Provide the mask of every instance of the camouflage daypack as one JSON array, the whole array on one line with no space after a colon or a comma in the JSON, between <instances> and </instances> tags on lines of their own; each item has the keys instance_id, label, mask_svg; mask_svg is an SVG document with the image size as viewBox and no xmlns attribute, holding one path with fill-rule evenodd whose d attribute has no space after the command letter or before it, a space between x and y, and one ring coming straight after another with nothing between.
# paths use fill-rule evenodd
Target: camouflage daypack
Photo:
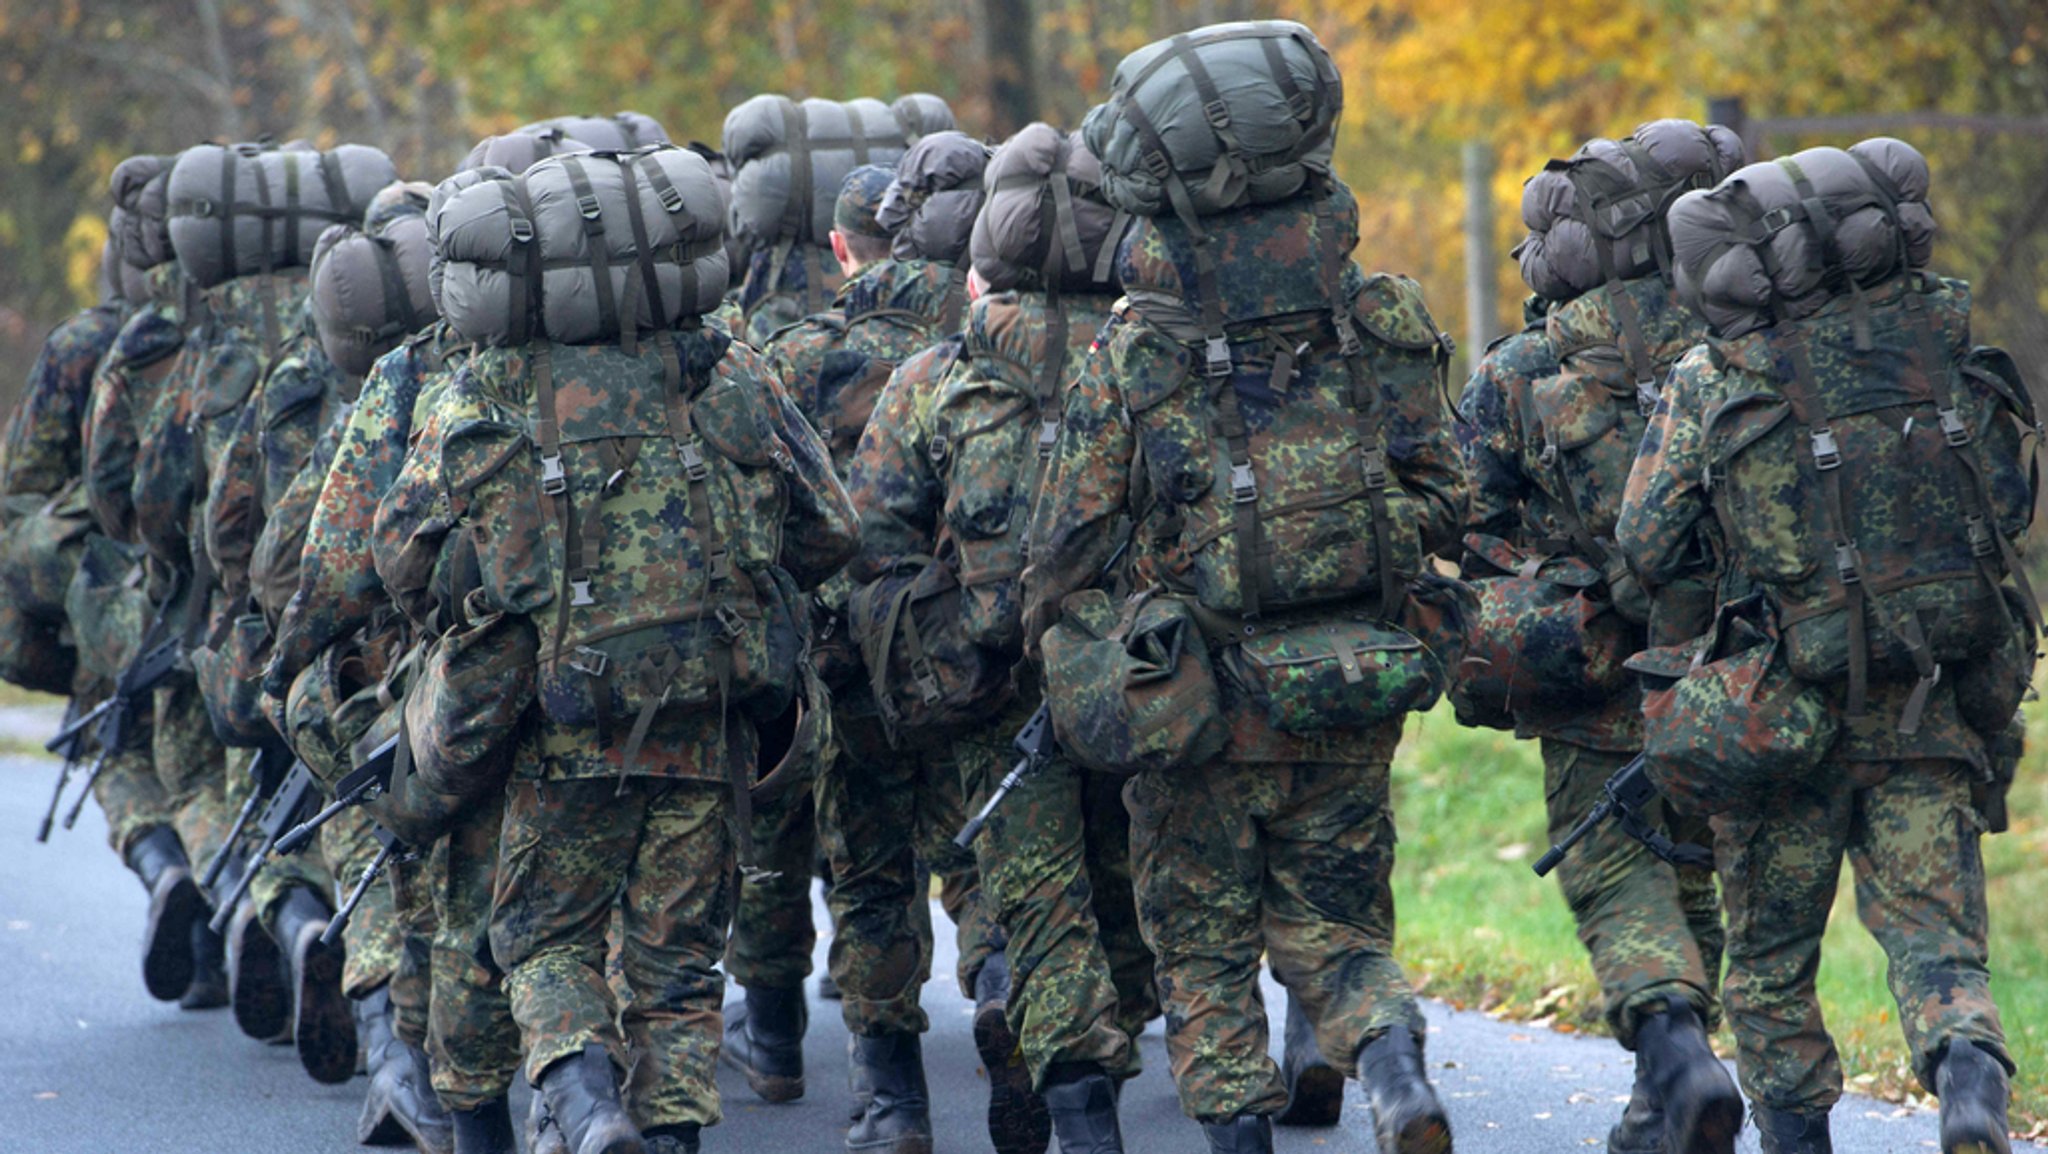
<instances>
[{"instance_id":1,"label":"camouflage daypack","mask_svg":"<svg viewBox=\"0 0 2048 1154\"><path fill-rule=\"evenodd\" d=\"M1873 292L1851 309L1845 300L1815 316L1710 345L1714 366L1728 378L1727 399L1704 417L1711 501L1738 569L1765 587L1775 611L1791 673L1810 682L1846 682L1848 713L1861 716L1872 679L1914 679L1918 684L1899 720L1900 732L1915 732L1926 696L1943 672L2007 645L2016 626L2013 606L2000 591L2008 580L2017 587L2020 616L2038 634L2038 611L2016 545L2031 523L2035 492L2028 464L2038 428L2032 400L2011 359L1998 350L1971 348L1968 286L1915 272Z\"/></svg>"},{"instance_id":2,"label":"camouflage daypack","mask_svg":"<svg viewBox=\"0 0 2048 1154\"><path fill-rule=\"evenodd\" d=\"M773 430L765 365L752 350L707 327L680 334L656 334L637 348L548 344L477 352L458 378L449 399L469 412L446 435L442 469L454 511L474 538L487 608L531 616L538 631L538 697L542 712L558 724L595 727L606 742L621 742L630 763L656 714L664 710L743 708L756 717L776 717L788 707L803 642L794 584L778 563L792 460Z\"/></svg>"}]
</instances>

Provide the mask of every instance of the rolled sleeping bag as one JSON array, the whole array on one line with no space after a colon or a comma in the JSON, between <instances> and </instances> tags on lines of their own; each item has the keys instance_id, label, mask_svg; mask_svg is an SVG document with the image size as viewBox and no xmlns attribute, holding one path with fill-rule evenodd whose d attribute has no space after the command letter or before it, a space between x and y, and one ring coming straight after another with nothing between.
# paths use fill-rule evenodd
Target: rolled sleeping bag
<instances>
[{"instance_id":1,"label":"rolled sleeping bag","mask_svg":"<svg viewBox=\"0 0 2048 1154\"><path fill-rule=\"evenodd\" d=\"M908 149L906 132L895 112L878 100L862 98L842 103L812 98L799 102L777 95L760 95L743 102L726 116L721 149L734 168L730 228L739 246L750 253L784 242L822 246L827 243L837 194L849 171L867 163L895 165Z\"/></svg>"},{"instance_id":2,"label":"rolled sleeping bag","mask_svg":"<svg viewBox=\"0 0 2048 1154\"><path fill-rule=\"evenodd\" d=\"M1710 190L1690 192L1678 200L1668 216L1678 292L1718 336L1733 338L1780 321L1806 318L1833 300L1928 265L1937 227L1928 204L1930 173L1925 157L1904 141L1880 136L1847 149L1817 148L1741 168Z\"/></svg>"},{"instance_id":3,"label":"rolled sleeping bag","mask_svg":"<svg viewBox=\"0 0 2048 1154\"><path fill-rule=\"evenodd\" d=\"M429 290L430 247L424 215L402 215L374 233L346 225L332 226L322 234L316 247L311 280L312 315L324 350L337 367L352 377L366 376L375 361L439 317Z\"/></svg>"},{"instance_id":4,"label":"rolled sleeping bag","mask_svg":"<svg viewBox=\"0 0 2048 1154\"><path fill-rule=\"evenodd\" d=\"M441 306L446 320L465 338L488 346L512 346L547 339L573 344L612 343L631 333L676 327L719 307L729 279L722 230L726 207L707 162L694 152L668 146L651 152L600 152L548 158L518 177L501 170L478 170L476 183L452 192L432 212L431 228L442 260Z\"/></svg>"},{"instance_id":5,"label":"rolled sleeping bag","mask_svg":"<svg viewBox=\"0 0 2048 1154\"><path fill-rule=\"evenodd\" d=\"M639 112L622 111L609 116L564 116L533 123L514 130L519 134L553 137L558 145L569 140L580 141L592 149L612 151L626 151L652 145L672 143L663 125L652 117Z\"/></svg>"},{"instance_id":6,"label":"rolled sleeping bag","mask_svg":"<svg viewBox=\"0 0 2048 1154\"><path fill-rule=\"evenodd\" d=\"M1070 291L1110 291L1116 284L1113 259L1102 260L1105 247L1113 251L1115 212L1103 197L1100 186L1101 167L1079 132L1068 134L1042 122L1027 126L998 148L988 162L982 180L987 197L974 225L970 246L974 270L993 291L1059 288ZM1103 265L1101 282L1094 277L1098 265Z\"/></svg>"},{"instance_id":7,"label":"rolled sleeping bag","mask_svg":"<svg viewBox=\"0 0 2048 1154\"><path fill-rule=\"evenodd\" d=\"M429 292L437 315L444 315L443 300L443 283L445 259L437 227L441 207L456 194L467 188L487 181L511 179L516 173L497 166L483 166L478 168L463 169L437 184L430 196L426 214L427 234L430 249Z\"/></svg>"},{"instance_id":8,"label":"rolled sleeping bag","mask_svg":"<svg viewBox=\"0 0 2048 1154\"><path fill-rule=\"evenodd\" d=\"M1523 185L1522 216L1529 233L1515 252L1525 281L1538 295L1555 302L1569 301L1610 281L1669 274L1671 260L1664 219L1677 197L1690 190L1711 187L1747 161L1740 136L1725 127L1667 118L1642 125L1624 140L1593 139L1566 160L1552 162Z\"/></svg>"},{"instance_id":9,"label":"rolled sleeping bag","mask_svg":"<svg viewBox=\"0 0 2048 1154\"><path fill-rule=\"evenodd\" d=\"M914 143L923 136L958 128L951 108L943 98L933 94L920 92L904 95L891 102L890 107L902 130L906 146Z\"/></svg>"},{"instance_id":10,"label":"rolled sleeping bag","mask_svg":"<svg viewBox=\"0 0 2048 1154\"><path fill-rule=\"evenodd\" d=\"M521 172L549 156L591 151L594 146L555 128L541 133L518 132L486 137L476 144L459 167L458 171L488 166L500 167L516 173Z\"/></svg>"},{"instance_id":11,"label":"rolled sleeping bag","mask_svg":"<svg viewBox=\"0 0 2048 1154\"><path fill-rule=\"evenodd\" d=\"M955 129L922 137L898 162L896 175L876 209L876 223L891 234L891 252L896 259L960 263L966 256L974 224L984 198L983 174L990 154L989 147Z\"/></svg>"},{"instance_id":12,"label":"rolled sleeping bag","mask_svg":"<svg viewBox=\"0 0 2048 1154\"><path fill-rule=\"evenodd\" d=\"M138 156L129 158L117 166L110 180L110 188L115 204L125 213L122 260L140 270L147 270L174 258L168 231L168 182L176 156Z\"/></svg>"},{"instance_id":13,"label":"rolled sleeping bag","mask_svg":"<svg viewBox=\"0 0 2048 1154\"><path fill-rule=\"evenodd\" d=\"M307 265L321 232L331 224L359 222L372 196L398 179L390 158L377 148L349 143L325 152L280 150L249 144L227 146L207 144L183 152L172 169L167 189L171 243L184 272L201 288L210 288L238 277Z\"/></svg>"}]
</instances>

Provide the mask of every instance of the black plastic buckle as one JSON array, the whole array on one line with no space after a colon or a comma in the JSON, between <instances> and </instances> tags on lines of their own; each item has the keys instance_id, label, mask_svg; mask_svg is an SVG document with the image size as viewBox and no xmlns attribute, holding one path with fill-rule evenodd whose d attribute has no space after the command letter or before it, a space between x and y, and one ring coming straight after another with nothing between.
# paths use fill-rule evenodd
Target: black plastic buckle
<instances>
[{"instance_id":1,"label":"black plastic buckle","mask_svg":"<svg viewBox=\"0 0 2048 1154\"><path fill-rule=\"evenodd\" d=\"M1375 446L1363 450L1364 479L1368 490L1380 490L1386 487L1388 478L1386 452L1383 447Z\"/></svg>"},{"instance_id":2,"label":"black plastic buckle","mask_svg":"<svg viewBox=\"0 0 2048 1154\"><path fill-rule=\"evenodd\" d=\"M936 433L928 444L927 451L928 455L935 465L943 465L951 455L950 437L944 433Z\"/></svg>"},{"instance_id":3,"label":"black plastic buckle","mask_svg":"<svg viewBox=\"0 0 2048 1154\"><path fill-rule=\"evenodd\" d=\"M1978 558L1987 558L1996 554L1997 550L1996 542L1984 516L1973 514L1966 516L1966 533L1972 556Z\"/></svg>"},{"instance_id":4,"label":"black plastic buckle","mask_svg":"<svg viewBox=\"0 0 2048 1154\"><path fill-rule=\"evenodd\" d=\"M601 218L601 207L596 195L578 196L576 202L579 213L582 218L589 221L595 221Z\"/></svg>"},{"instance_id":5,"label":"black plastic buckle","mask_svg":"<svg viewBox=\"0 0 2048 1154\"><path fill-rule=\"evenodd\" d=\"M1042 461L1050 459L1054 452L1061 424L1059 419L1042 419L1037 443L1038 453Z\"/></svg>"},{"instance_id":6,"label":"black plastic buckle","mask_svg":"<svg viewBox=\"0 0 2048 1154\"><path fill-rule=\"evenodd\" d=\"M514 215L509 218L508 225L511 236L515 243L522 244L530 243L534 239L535 231L531 220L521 215Z\"/></svg>"},{"instance_id":7,"label":"black plastic buckle","mask_svg":"<svg viewBox=\"0 0 2048 1154\"><path fill-rule=\"evenodd\" d=\"M1860 583L1860 563L1854 542L1838 542L1835 546L1835 562L1840 580L1846 585Z\"/></svg>"},{"instance_id":8,"label":"black plastic buckle","mask_svg":"<svg viewBox=\"0 0 2048 1154\"><path fill-rule=\"evenodd\" d=\"M928 659L920 657L912 666L913 679L925 704L935 704L941 700L941 694L936 675Z\"/></svg>"},{"instance_id":9,"label":"black plastic buckle","mask_svg":"<svg viewBox=\"0 0 2048 1154\"><path fill-rule=\"evenodd\" d=\"M1204 103L1203 110L1206 118L1212 127L1219 131L1226 130L1230 127L1231 119L1228 107L1221 99Z\"/></svg>"},{"instance_id":10,"label":"black plastic buckle","mask_svg":"<svg viewBox=\"0 0 2048 1154\"><path fill-rule=\"evenodd\" d=\"M722 604L713 612L720 625L724 639L731 640L738 638L745 630L745 619L730 605Z\"/></svg>"},{"instance_id":11,"label":"black plastic buckle","mask_svg":"<svg viewBox=\"0 0 2048 1154\"><path fill-rule=\"evenodd\" d=\"M667 213L674 214L681 211L685 204L684 197L673 185L668 185L657 191L657 196L662 206Z\"/></svg>"},{"instance_id":12,"label":"black plastic buckle","mask_svg":"<svg viewBox=\"0 0 2048 1154\"><path fill-rule=\"evenodd\" d=\"M702 481L708 476L709 470L697 441L693 439L683 443L680 451L687 478L693 482Z\"/></svg>"}]
</instances>

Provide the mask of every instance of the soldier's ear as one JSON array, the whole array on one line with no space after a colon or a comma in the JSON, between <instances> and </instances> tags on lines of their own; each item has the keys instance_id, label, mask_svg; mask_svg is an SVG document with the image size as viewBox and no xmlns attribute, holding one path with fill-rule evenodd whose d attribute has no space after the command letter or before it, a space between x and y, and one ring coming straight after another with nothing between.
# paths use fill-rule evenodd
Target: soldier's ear
<instances>
[{"instance_id":1,"label":"soldier's ear","mask_svg":"<svg viewBox=\"0 0 2048 1154\"><path fill-rule=\"evenodd\" d=\"M829 238L832 251L844 274L850 277L855 273L854 261L848 244L844 235L837 228L829 231Z\"/></svg>"}]
</instances>

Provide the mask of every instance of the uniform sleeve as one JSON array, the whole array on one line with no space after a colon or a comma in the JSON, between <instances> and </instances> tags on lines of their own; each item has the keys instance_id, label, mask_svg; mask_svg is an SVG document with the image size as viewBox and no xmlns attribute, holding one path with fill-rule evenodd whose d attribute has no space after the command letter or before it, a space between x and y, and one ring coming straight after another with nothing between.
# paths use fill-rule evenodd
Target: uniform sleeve
<instances>
[{"instance_id":1,"label":"uniform sleeve","mask_svg":"<svg viewBox=\"0 0 2048 1154\"><path fill-rule=\"evenodd\" d=\"M777 434L791 454L792 467L789 478L790 504L784 523L781 563L802 590L812 590L842 569L853 556L859 544L859 522L851 501L834 468L826 446L772 373L763 371L772 399Z\"/></svg>"},{"instance_id":2,"label":"uniform sleeve","mask_svg":"<svg viewBox=\"0 0 2048 1154\"><path fill-rule=\"evenodd\" d=\"M941 384L919 356L893 371L877 400L849 472L848 487L861 521L861 548L849 571L855 582L868 583L885 576L908 558L933 555L937 547L939 511L943 504L943 489L926 449L930 435L919 414L931 412L937 387Z\"/></svg>"},{"instance_id":3,"label":"uniform sleeve","mask_svg":"<svg viewBox=\"0 0 2048 1154\"><path fill-rule=\"evenodd\" d=\"M437 404L416 415L415 430L396 478L378 503L371 533L371 548L376 573L392 600L417 624L426 625L433 611L433 572L455 519L442 474L443 447L448 421L445 404Z\"/></svg>"},{"instance_id":4,"label":"uniform sleeve","mask_svg":"<svg viewBox=\"0 0 2048 1154\"><path fill-rule=\"evenodd\" d=\"M1522 525L1522 496L1531 488L1521 470L1508 392L1498 359L1490 354L1483 359L1467 383L1459 402L1458 448L1468 477L1468 503L1464 518L1464 529L1513 541Z\"/></svg>"},{"instance_id":5,"label":"uniform sleeve","mask_svg":"<svg viewBox=\"0 0 2048 1154\"><path fill-rule=\"evenodd\" d=\"M1689 352L1677 365L1648 426L1629 479L1617 527L1617 542L1635 574L1653 590L1698 572L1703 554L1694 545L1697 529L1710 512L1705 485L1708 465L1702 418L1712 395L1715 373L1705 348Z\"/></svg>"},{"instance_id":6,"label":"uniform sleeve","mask_svg":"<svg viewBox=\"0 0 2048 1154\"><path fill-rule=\"evenodd\" d=\"M1040 635L1056 621L1065 596L1091 585L1123 540L1132 491L1131 473L1136 453L1136 435L1114 379L1115 347L1127 337L1114 319L1106 325L1065 396L1062 424L1049 472L1032 517L1029 540L1031 561L1023 575L1025 641L1034 656Z\"/></svg>"},{"instance_id":7,"label":"uniform sleeve","mask_svg":"<svg viewBox=\"0 0 2048 1154\"><path fill-rule=\"evenodd\" d=\"M259 393L237 413L233 427L208 483L203 516L204 546L222 588L235 597L248 589L250 559L265 519L262 499L263 471Z\"/></svg>"},{"instance_id":8,"label":"uniform sleeve","mask_svg":"<svg viewBox=\"0 0 2048 1154\"><path fill-rule=\"evenodd\" d=\"M133 489L139 442L135 397L136 377L160 380L169 374L184 339L173 318L153 306L132 316L116 337L114 353L104 360L96 371L84 420L84 465L88 503L102 533L127 543L135 540Z\"/></svg>"},{"instance_id":9,"label":"uniform sleeve","mask_svg":"<svg viewBox=\"0 0 2048 1154\"><path fill-rule=\"evenodd\" d=\"M1455 420L1442 389L1434 386L1387 395L1391 415L1387 426L1389 466L1403 489L1421 499L1422 508L1418 526L1423 551L1451 557L1462 531L1467 508L1467 477L1456 443Z\"/></svg>"},{"instance_id":10,"label":"uniform sleeve","mask_svg":"<svg viewBox=\"0 0 2048 1154\"><path fill-rule=\"evenodd\" d=\"M78 475L82 466L82 427L96 368L113 342L115 316L106 310L93 309L70 318L50 334L32 367L20 405L10 419L0 451L0 493L51 495Z\"/></svg>"}]
</instances>

